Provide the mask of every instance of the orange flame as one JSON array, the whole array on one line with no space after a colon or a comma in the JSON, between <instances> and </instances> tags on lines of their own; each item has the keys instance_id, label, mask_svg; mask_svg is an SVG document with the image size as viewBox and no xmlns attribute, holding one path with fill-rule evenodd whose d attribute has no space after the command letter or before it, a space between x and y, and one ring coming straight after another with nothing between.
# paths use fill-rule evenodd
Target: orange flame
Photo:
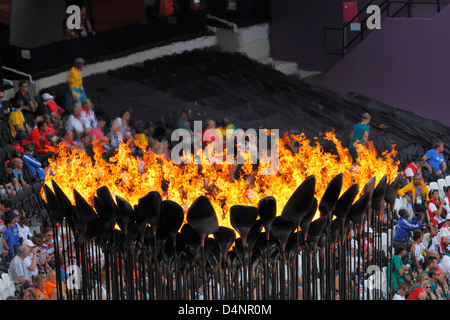
<instances>
[{"instance_id":1,"label":"orange flame","mask_svg":"<svg viewBox=\"0 0 450 320\"><path fill-rule=\"evenodd\" d=\"M113 198L118 195L127 200L132 206L138 203L139 199L151 191L158 191L164 200L169 199L180 204L186 211L197 197L204 195L210 199L216 211L221 226L231 227L228 214L230 207L237 204L255 206L263 197L272 196L277 200L277 215L279 215L295 189L310 175L314 175L316 179L316 198L320 201L329 183L338 173L343 175L342 193L354 184L359 184L361 192L366 183L374 176L378 182L385 174L391 182L398 174L398 162L393 161L396 153L394 144L390 152L384 152L381 159L370 141L367 146L357 145L359 165L352 164L352 159L347 148L343 147L333 132L326 132L324 138L334 143L337 153L327 153L319 143L312 145L304 134L287 136L279 140L278 153L278 171L271 175L263 175L260 171L270 163L263 158L257 172L248 161L242 166L243 178L232 180L234 165L228 162L220 165L203 163L199 165L195 163L177 165L165 155L158 155L152 152L145 152L140 160L131 154L130 145L122 143L114 156L107 161L102 156L104 150L101 144L94 142L94 161L83 151L66 148L61 144L55 158L49 160L53 175L47 174L46 184L51 188L51 179L60 186L71 202L75 204L73 189L75 189L93 206L93 200L98 188L105 186L111 191ZM290 148L294 142L298 142L298 150ZM140 163L145 166L140 174Z\"/></svg>"}]
</instances>

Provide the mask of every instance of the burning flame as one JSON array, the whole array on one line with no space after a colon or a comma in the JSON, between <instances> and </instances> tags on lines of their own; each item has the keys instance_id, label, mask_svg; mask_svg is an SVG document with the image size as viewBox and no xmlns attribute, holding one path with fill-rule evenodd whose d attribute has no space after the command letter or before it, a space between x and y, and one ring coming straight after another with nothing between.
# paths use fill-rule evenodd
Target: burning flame
<instances>
[{"instance_id":1,"label":"burning flame","mask_svg":"<svg viewBox=\"0 0 450 320\"><path fill-rule=\"evenodd\" d=\"M336 152L332 153L325 152L319 143L313 144L303 134L286 136L279 140L278 151L279 156L277 173L272 175L261 175L261 168L268 164L262 159L259 171L253 171L252 165L247 163L242 166L244 174L242 178L232 181L233 164L224 163L220 165L206 164L199 165L195 163L177 165L165 155L158 155L152 152L144 152L142 158L138 159L132 155L129 144L122 143L116 154L107 161L102 156L104 150L101 144L94 142L94 161L83 151L59 146L57 156L49 160L50 165L45 183L52 189L51 179L60 186L71 202L75 204L73 189L77 190L94 208L93 199L98 188L105 186L111 191L113 198L117 195L127 200L132 206L138 203L139 199L151 191L158 191L164 200L169 199L180 204L186 212L196 198L203 195L209 198L215 209L220 225L232 228L228 216L230 207L237 204L255 206L263 197L272 196L277 200L277 214L279 215L293 192L310 174L316 177L316 198L320 201L330 181L341 172L343 176L342 193L354 184L359 184L361 192L366 183L374 176L378 182L385 174L391 182L398 175L398 162L393 161L396 154L395 144L390 152L385 152L379 158L373 144L369 141L367 147L357 145L359 157L357 165L353 164L347 148L343 147L333 132L326 132L323 138L334 143ZM298 141L298 150L290 146ZM144 164L144 170L140 173L140 163Z\"/></svg>"}]
</instances>

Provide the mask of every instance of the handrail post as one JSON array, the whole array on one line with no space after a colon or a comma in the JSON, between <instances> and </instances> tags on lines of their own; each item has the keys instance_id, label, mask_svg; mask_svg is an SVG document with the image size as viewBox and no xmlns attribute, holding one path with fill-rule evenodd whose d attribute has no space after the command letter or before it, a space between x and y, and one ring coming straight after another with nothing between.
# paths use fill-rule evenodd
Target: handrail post
<instances>
[{"instance_id":1,"label":"handrail post","mask_svg":"<svg viewBox=\"0 0 450 320\"><path fill-rule=\"evenodd\" d=\"M342 45L343 43L342 50L342 57L346 56L345 55L346 47L346 28L343 28L343 41Z\"/></svg>"},{"instance_id":2,"label":"handrail post","mask_svg":"<svg viewBox=\"0 0 450 320\"><path fill-rule=\"evenodd\" d=\"M408 0L407 6L408 18L411 18L412 17L411 13L411 9L410 5L412 1L413 0Z\"/></svg>"},{"instance_id":3,"label":"handrail post","mask_svg":"<svg viewBox=\"0 0 450 320\"><path fill-rule=\"evenodd\" d=\"M436 0L437 4L437 12L440 13L441 9L441 5L440 0Z\"/></svg>"}]
</instances>

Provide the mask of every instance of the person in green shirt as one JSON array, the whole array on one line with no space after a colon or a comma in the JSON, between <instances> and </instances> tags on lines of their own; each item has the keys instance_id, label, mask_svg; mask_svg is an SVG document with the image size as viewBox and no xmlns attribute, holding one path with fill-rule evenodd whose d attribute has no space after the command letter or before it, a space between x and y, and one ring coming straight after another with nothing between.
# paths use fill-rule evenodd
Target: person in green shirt
<instances>
[{"instance_id":1,"label":"person in green shirt","mask_svg":"<svg viewBox=\"0 0 450 320\"><path fill-rule=\"evenodd\" d=\"M350 136L349 151L353 159L353 161L357 161L358 155L355 143L358 144L363 142L364 141L363 137L365 132L369 132L370 131L370 127L369 123L371 119L371 115L368 113L364 113L360 122L353 127L353 130L351 135Z\"/></svg>"},{"instance_id":2,"label":"person in green shirt","mask_svg":"<svg viewBox=\"0 0 450 320\"><path fill-rule=\"evenodd\" d=\"M403 283L406 282L410 283L411 279L409 275L409 266L403 264L402 258L406 255L408 251L407 251L405 243L398 243L395 249L395 254L392 259L389 263L388 268L390 271L392 289L396 292L398 288L399 283Z\"/></svg>"}]
</instances>

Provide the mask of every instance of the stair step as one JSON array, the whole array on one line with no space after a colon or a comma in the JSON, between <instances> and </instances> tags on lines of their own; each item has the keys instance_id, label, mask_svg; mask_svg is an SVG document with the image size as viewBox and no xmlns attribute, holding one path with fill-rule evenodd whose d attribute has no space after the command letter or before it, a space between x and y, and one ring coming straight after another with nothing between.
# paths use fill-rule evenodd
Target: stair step
<instances>
[{"instance_id":1,"label":"stair step","mask_svg":"<svg viewBox=\"0 0 450 320\"><path fill-rule=\"evenodd\" d=\"M323 72L317 71L298 70L296 73L300 78L301 79L323 79L323 75L324 76Z\"/></svg>"},{"instance_id":2,"label":"stair step","mask_svg":"<svg viewBox=\"0 0 450 320\"><path fill-rule=\"evenodd\" d=\"M267 58L258 59L259 62L265 64L272 64L274 60L272 57L265 57Z\"/></svg>"},{"instance_id":3,"label":"stair step","mask_svg":"<svg viewBox=\"0 0 450 320\"><path fill-rule=\"evenodd\" d=\"M272 61L272 66L277 70L287 75L292 74L298 71L298 66L296 62L286 61L274 61L273 63Z\"/></svg>"}]
</instances>

